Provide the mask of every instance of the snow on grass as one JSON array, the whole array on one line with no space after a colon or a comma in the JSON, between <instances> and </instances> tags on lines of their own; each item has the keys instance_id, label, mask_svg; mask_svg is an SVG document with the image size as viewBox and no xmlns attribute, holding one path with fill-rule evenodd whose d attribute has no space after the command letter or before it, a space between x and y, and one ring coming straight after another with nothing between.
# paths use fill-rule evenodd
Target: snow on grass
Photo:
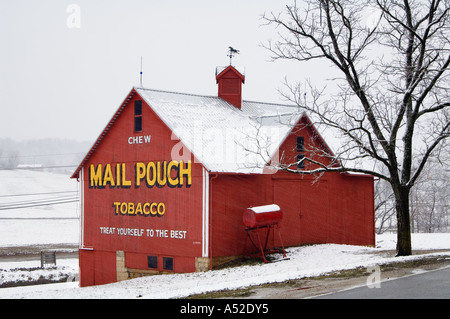
<instances>
[{"instance_id":1,"label":"snow on grass","mask_svg":"<svg viewBox=\"0 0 450 319\"><path fill-rule=\"evenodd\" d=\"M61 220L43 219L29 220L25 219L19 220L16 219L12 220L0 220L0 247L28 246L42 244L52 244L56 245L61 244L71 244L77 247L79 239L79 219L73 219Z\"/></svg>"},{"instance_id":2,"label":"snow on grass","mask_svg":"<svg viewBox=\"0 0 450 319\"><path fill-rule=\"evenodd\" d=\"M57 266L47 266L41 269L40 260L15 262L0 262L0 287L5 286L29 284L29 283L44 282L70 281L77 280L78 276L78 259L71 258L73 259L57 259ZM0 299L2 295L1 290L6 288L0 288Z\"/></svg>"},{"instance_id":3,"label":"snow on grass","mask_svg":"<svg viewBox=\"0 0 450 319\"><path fill-rule=\"evenodd\" d=\"M68 244L77 246L79 242L79 214L78 203L74 202L48 206L33 206L46 202L73 200L77 198L78 194L77 190L78 186L76 181L71 179L66 175L38 171L16 170L0 170L0 247L27 246L42 244ZM25 206L30 207L19 208Z\"/></svg>"}]
</instances>

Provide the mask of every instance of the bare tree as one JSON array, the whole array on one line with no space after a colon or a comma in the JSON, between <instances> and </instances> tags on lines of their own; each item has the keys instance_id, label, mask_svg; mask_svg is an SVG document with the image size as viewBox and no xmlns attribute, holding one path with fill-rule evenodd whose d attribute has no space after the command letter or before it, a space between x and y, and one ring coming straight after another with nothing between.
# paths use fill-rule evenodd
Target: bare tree
<instances>
[{"instance_id":1,"label":"bare tree","mask_svg":"<svg viewBox=\"0 0 450 319\"><path fill-rule=\"evenodd\" d=\"M375 195L375 215L376 233L381 234L388 230L391 230L392 226L392 218L395 213L395 205L393 204L394 198L392 191L388 183L384 180L380 179L375 182L375 187L374 191Z\"/></svg>"},{"instance_id":2,"label":"bare tree","mask_svg":"<svg viewBox=\"0 0 450 319\"><path fill-rule=\"evenodd\" d=\"M447 231L449 215L448 206L448 202L450 187L450 175L448 170L442 169L441 164L431 159L427 164L423 174L419 178L411 191L411 219L413 228L412 232L443 232Z\"/></svg>"},{"instance_id":3,"label":"bare tree","mask_svg":"<svg viewBox=\"0 0 450 319\"><path fill-rule=\"evenodd\" d=\"M450 170L446 168L432 157L428 161L424 170L410 191L410 203L411 229L412 233L417 232L424 232L428 233L437 232L449 232L449 227L450 213L449 209L450 187ZM394 216L395 212L394 194L388 182L380 179L375 182L375 221L377 234L392 230L396 223Z\"/></svg>"},{"instance_id":4,"label":"bare tree","mask_svg":"<svg viewBox=\"0 0 450 319\"><path fill-rule=\"evenodd\" d=\"M305 156L304 161L314 161L316 168L309 170L294 169L292 165L278 165L279 169L305 174L318 173L326 171L345 171L371 174L390 183L394 194L397 219L397 257L412 254L409 203L411 189L421 174L430 156L440 156L447 153L450 121L450 80L449 75L450 53L450 0L379 0L375 1L359 0L303 0L300 5L295 2L279 14L265 14L264 19L270 25L275 25L279 33L278 39L265 45L273 55L274 60L285 59L303 62L321 60L334 67L337 75L333 80L334 87L316 89L312 84L306 100L302 84L290 84L285 97L294 102L312 117L315 125L337 133L344 142L335 154L339 165L334 162L330 165ZM372 23L367 23L367 15L372 15Z\"/></svg>"}]
</instances>

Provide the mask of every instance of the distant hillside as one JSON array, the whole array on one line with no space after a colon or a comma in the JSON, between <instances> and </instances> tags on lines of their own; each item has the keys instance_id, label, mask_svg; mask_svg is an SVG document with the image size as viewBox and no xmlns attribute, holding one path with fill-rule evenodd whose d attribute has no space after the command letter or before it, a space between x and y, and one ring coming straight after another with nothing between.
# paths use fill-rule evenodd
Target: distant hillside
<instances>
[{"instance_id":1,"label":"distant hillside","mask_svg":"<svg viewBox=\"0 0 450 319\"><path fill-rule=\"evenodd\" d=\"M3 137L0 141L0 169L9 169L20 168L35 169L39 168L43 170L63 173L67 173L74 170L80 162L91 146L92 142L83 142L66 139L42 139L19 141Z\"/></svg>"}]
</instances>

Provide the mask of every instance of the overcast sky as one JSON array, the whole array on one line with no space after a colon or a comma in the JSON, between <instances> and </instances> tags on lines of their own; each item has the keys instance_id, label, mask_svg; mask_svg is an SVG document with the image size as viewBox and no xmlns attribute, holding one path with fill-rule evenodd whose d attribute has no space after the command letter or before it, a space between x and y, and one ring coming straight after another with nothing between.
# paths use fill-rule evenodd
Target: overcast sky
<instances>
[{"instance_id":1,"label":"overcast sky","mask_svg":"<svg viewBox=\"0 0 450 319\"><path fill-rule=\"evenodd\" d=\"M224 1L190 0L155 1L151 0L78 0L16 0L12 1L0 0L0 137L21 140L39 138L66 138L93 142L98 136L134 85L139 85L140 58L143 57L144 87L179 92L209 95L216 95L215 67L228 65L227 48L232 45L242 53L234 58L232 63L245 69L246 80L243 90L243 99L267 102L281 102L278 90L286 75L291 81L309 78L318 71L293 62L270 62L270 53L260 45L276 36L273 26L264 26L260 16L265 12L281 12L289 1L269 0L228 0Z\"/></svg>"}]
</instances>

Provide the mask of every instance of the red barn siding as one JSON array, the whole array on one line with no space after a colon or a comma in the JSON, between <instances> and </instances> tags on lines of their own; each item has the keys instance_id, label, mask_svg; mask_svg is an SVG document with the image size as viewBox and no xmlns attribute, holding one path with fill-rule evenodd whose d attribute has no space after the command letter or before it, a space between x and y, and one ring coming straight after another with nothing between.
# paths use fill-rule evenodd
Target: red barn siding
<instances>
[{"instance_id":1,"label":"red barn siding","mask_svg":"<svg viewBox=\"0 0 450 319\"><path fill-rule=\"evenodd\" d=\"M94 259L95 255L93 251L80 249L79 252L79 283L81 287L93 285L95 284L94 276L95 272Z\"/></svg>"},{"instance_id":2,"label":"red barn siding","mask_svg":"<svg viewBox=\"0 0 450 319\"><path fill-rule=\"evenodd\" d=\"M242 213L246 208L274 203L280 206L283 213L283 219L280 224L282 239L285 246L295 246L305 244L330 243L345 244L374 245L374 218L370 203L374 201L372 197L366 195L372 187L373 181L371 177L362 177L348 176L337 173L329 174L318 181L311 177L305 177L289 173L280 172L274 175L220 175L212 182L212 257L249 254L254 248L248 240L242 220ZM358 179L357 187L355 187L355 179ZM275 244L280 244L275 237Z\"/></svg>"},{"instance_id":3,"label":"red barn siding","mask_svg":"<svg viewBox=\"0 0 450 319\"><path fill-rule=\"evenodd\" d=\"M100 285L115 282L116 280L116 252L104 251L80 250L79 254L80 268L80 286Z\"/></svg>"}]
</instances>

